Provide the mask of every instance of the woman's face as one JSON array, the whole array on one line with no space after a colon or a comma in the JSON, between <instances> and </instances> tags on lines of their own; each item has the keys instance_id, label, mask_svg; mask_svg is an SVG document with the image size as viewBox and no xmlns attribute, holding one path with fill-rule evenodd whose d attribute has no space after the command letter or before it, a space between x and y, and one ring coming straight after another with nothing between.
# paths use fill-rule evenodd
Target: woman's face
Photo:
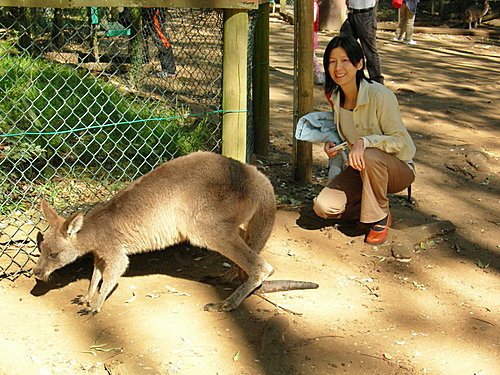
<instances>
[{"instance_id":1,"label":"woman's face","mask_svg":"<svg viewBox=\"0 0 500 375\"><path fill-rule=\"evenodd\" d=\"M335 83L342 87L347 84L351 84L356 82L356 75L357 71L363 68L362 61L359 61L357 65L352 64L344 49L340 47L337 47L332 50L330 54L329 63L329 73Z\"/></svg>"}]
</instances>

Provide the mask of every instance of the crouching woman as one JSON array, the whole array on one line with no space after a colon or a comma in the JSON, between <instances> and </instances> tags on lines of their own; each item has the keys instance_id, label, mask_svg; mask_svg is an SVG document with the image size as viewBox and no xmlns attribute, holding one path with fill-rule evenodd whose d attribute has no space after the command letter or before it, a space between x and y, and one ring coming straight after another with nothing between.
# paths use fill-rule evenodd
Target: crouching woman
<instances>
[{"instance_id":1,"label":"crouching woman","mask_svg":"<svg viewBox=\"0 0 500 375\"><path fill-rule=\"evenodd\" d=\"M401 118L398 102L394 93L384 86L367 78L364 73L365 60L361 47L352 36L337 36L331 40L326 48L323 59L325 74L325 94L333 108L338 131L341 138L347 142L349 147L348 166L325 187L315 199L313 207L316 214L325 219L333 218L360 221L370 227L364 242L375 245L386 241L391 221L388 194L400 192L412 184L415 178L413 159L415 152L415 146ZM338 151L332 150L335 144L328 141L323 148L329 157L335 156Z\"/></svg>"}]
</instances>

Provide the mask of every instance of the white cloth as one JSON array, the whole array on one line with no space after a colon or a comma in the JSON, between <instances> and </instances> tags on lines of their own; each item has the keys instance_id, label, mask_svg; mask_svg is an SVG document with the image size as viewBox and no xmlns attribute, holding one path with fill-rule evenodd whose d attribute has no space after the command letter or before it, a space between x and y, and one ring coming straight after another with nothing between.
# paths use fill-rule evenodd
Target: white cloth
<instances>
[{"instance_id":1,"label":"white cloth","mask_svg":"<svg viewBox=\"0 0 500 375\"><path fill-rule=\"evenodd\" d=\"M342 141L338 133L334 118L333 112L330 111L326 112L312 112L303 116L298 120L295 135L296 139L298 140L310 142L325 142L330 141L338 144L342 142Z\"/></svg>"},{"instance_id":2,"label":"white cloth","mask_svg":"<svg viewBox=\"0 0 500 375\"><path fill-rule=\"evenodd\" d=\"M329 111L330 112L312 112L303 116L298 120L295 134L295 138L298 140L310 142L327 142L329 141L338 144L343 142L338 133L336 124L335 124L333 112ZM329 172L328 181L330 181L346 167L347 163L347 151L345 150L338 153L335 157L329 158Z\"/></svg>"},{"instance_id":3,"label":"white cloth","mask_svg":"<svg viewBox=\"0 0 500 375\"><path fill-rule=\"evenodd\" d=\"M376 0L348 0L348 8L353 9L360 9L373 8L376 4Z\"/></svg>"}]
</instances>

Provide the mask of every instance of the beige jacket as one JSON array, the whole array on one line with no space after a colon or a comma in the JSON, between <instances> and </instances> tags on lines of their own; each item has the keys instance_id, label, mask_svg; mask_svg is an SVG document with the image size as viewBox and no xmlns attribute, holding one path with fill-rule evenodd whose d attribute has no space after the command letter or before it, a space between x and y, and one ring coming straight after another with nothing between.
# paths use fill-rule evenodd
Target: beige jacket
<instances>
[{"instance_id":1,"label":"beige jacket","mask_svg":"<svg viewBox=\"0 0 500 375\"><path fill-rule=\"evenodd\" d=\"M415 155L416 149L411 137L408 132L401 118L398 101L393 92L381 84L374 82L370 83L363 79L360 84L356 106L353 111L353 120L359 134L363 137L366 147L370 147L377 148L387 153L392 154L399 159L405 162L411 161ZM345 140L345 136L343 135L339 126L340 102L340 96L338 93L334 98L333 108L338 132L342 139Z\"/></svg>"}]
</instances>

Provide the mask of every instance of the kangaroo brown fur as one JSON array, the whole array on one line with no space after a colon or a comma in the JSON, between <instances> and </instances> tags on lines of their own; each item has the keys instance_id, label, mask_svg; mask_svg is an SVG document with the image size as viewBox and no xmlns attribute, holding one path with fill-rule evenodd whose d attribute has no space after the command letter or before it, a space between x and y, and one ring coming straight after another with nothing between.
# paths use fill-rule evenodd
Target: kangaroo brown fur
<instances>
[{"instance_id":1,"label":"kangaroo brown fur","mask_svg":"<svg viewBox=\"0 0 500 375\"><path fill-rule=\"evenodd\" d=\"M468 29L472 29L472 23L474 23L474 28L477 28L478 24L482 23L482 19L488 12L491 9L489 3L488 5L488 0L483 0L483 4L482 2L483 7L480 9L476 7L470 7L465 10L464 14L464 18L465 22L468 26Z\"/></svg>"},{"instance_id":2,"label":"kangaroo brown fur","mask_svg":"<svg viewBox=\"0 0 500 375\"><path fill-rule=\"evenodd\" d=\"M246 275L246 280L227 298L220 302L205 305L205 311L228 311L234 309L273 273L273 268L259 255L267 241L273 227L276 210L275 195L269 179L252 166L210 152L198 152L171 160L133 182L107 202L96 205L89 213L77 212L66 219L60 216L42 198L41 205L42 211L50 226L45 234L39 233L39 247L41 255L33 271L36 278L45 281L51 273L87 253L92 253L94 257L94 269L87 295L78 301L86 306L83 313L97 313L126 270L129 262L128 255L162 249L187 240L193 245L217 251L238 265ZM285 289L317 288L317 284L311 283L299 285L291 283ZM228 274L228 279L236 277L239 271L235 269Z\"/></svg>"}]
</instances>

